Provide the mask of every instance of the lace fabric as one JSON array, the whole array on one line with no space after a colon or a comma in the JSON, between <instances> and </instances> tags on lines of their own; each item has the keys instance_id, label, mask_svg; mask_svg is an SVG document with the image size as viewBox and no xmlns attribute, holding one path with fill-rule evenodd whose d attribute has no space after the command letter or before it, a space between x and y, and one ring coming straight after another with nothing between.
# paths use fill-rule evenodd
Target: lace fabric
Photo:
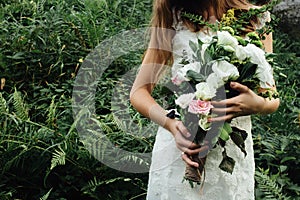
<instances>
[{"instance_id":1,"label":"lace fabric","mask_svg":"<svg viewBox=\"0 0 300 200\"><path fill-rule=\"evenodd\" d=\"M187 181L182 182L183 180L185 165L181 158L181 153L177 148L173 136L166 129L159 127L157 134L152 157L152 163L150 169L147 200L232 200L254 200L254 169L255 171L253 148L253 143L250 130L251 130L251 121L249 116L234 119L232 123L248 132L248 136L245 143L246 146L247 156L245 157L238 147L230 141L226 143L226 148L228 156L232 157L236 162L234 170L232 174L223 171L218 167L222 159L222 148L218 146L210 151L205 164L206 176L202 190L198 185L192 188Z\"/></svg>"},{"instance_id":2,"label":"lace fabric","mask_svg":"<svg viewBox=\"0 0 300 200\"><path fill-rule=\"evenodd\" d=\"M147 196L147 200L236 200L254 200L254 178L255 168L253 148L253 142L251 132L251 120L250 116L236 118L232 120L231 124L241 129L245 130L248 134L245 144L247 153L246 157L234 143L230 140L226 143L226 148L227 154L235 160L235 166L232 174L222 171L219 167L222 157L223 148L219 147L212 149L207 156L205 167L206 177L204 181L204 185L202 189L198 186L192 188L187 181L182 182L185 169L185 164L181 158L181 153L177 148L172 134L160 126L157 132L156 141L154 145L150 170ZM192 51L189 46L189 40L196 42L197 37L205 37L209 32L205 34L202 32L191 32L179 21L174 27L176 33L173 39L173 55L174 61L172 71L177 70L181 60L183 52L187 59L192 59ZM265 21L261 21L260 26L267 21L267 15L264 17Z\"/></svg>"}]
</instances>

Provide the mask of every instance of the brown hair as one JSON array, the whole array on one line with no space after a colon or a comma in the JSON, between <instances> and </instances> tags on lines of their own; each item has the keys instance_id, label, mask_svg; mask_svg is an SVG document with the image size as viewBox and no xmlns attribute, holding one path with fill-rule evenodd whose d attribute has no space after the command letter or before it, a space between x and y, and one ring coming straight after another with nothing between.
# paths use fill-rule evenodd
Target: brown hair
<instances>
[{"instance_id":1,"label":"brown hair","mask_svg":"<svg viewBox=\"0 0 300 200\"><path fill-rule=\"evenodd\" d=\"M245 0L154 0L153 9L153 14L151 22L151 31L150 48L157 49L159 50L158 53L163 58L165 64L172 58L171 49L171 44L172 38L175 33L175 31L172 32L174 21L180 19L179 12L186 12L197 15L202 16L204 20L208 21L210 16L214 15L219 21L225 12L231 8L235 8L241 10L241 12L249 10L249 9L254 6ZM202 27L199 25L192 22L188 19L182 17L182 21L193 31L199 31ZM251 28L247 27L247 31L254 31L254 21L256 20L251 20ZM209 10L211 8L214 10Z\"/></svg>"}]
</instances>

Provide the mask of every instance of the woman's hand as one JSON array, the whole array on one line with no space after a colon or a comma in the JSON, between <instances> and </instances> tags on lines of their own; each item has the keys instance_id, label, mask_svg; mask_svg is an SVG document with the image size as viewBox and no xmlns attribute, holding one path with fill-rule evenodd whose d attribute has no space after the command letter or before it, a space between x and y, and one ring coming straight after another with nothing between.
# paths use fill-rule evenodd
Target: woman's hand
<instances>
[{"instance_id":1,"label":"woman's hand","mask_svg":"<svg viewBox=\"0 0 300 200\"><path fill-rule=\"evenodd\" d=\"M182 121L180 121L173 119L169 119L167 123L167 127L166 128L171 132L175 139L176 145L179 150L183 152L182 154L182 158L187 164L195 167L199 167L199 163L192 161L189 157L189 156L203 152L208 150L208 146L200 146L192 142L191 135L188 130L183 124Z\"/></svg>"},{"instance_id":2,"label":"woman's hand","mask_svg":"<svg viewBox=\"0 0 300 200\"><path fill-rule=\"evenodd\" d=\"M231 82L231 85L230 83L231 88L239 92L240 93L238 96L220 101L216 102L216 101L212 102L215 108L212 109L213 114L214 113L219 115L210 119L211 122L218 121L229 121L234 118L240 116L250 115L251 114L264 113L265 109L265 105L268 103L267 100L260 96L259 96L246 86L236 82Z\"/></svg>"}]
</instances>

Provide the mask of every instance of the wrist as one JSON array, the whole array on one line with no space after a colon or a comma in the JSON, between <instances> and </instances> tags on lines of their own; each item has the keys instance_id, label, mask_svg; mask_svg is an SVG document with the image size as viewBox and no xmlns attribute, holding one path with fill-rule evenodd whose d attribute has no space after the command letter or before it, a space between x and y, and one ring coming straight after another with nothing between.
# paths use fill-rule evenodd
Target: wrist
<instances>
[{"instance_id":1,"label":"wrist","mask_svg":"<svg viewBox=\"0 0 300 200\"><path fill-rule=\"evenodd\" d=\"M257 96L261 99L257 102L259 102L259 106L258 107L256 115L257 114L265 114L266 103L267 103L265 98L264 98L260 96Z\"/></svg>"},{"instance_id":2,"label":"wrist","mask_svg":"<svg viewBox=\"0 0 300 200\"><path fill-rule=\"evenodd\" d=\"M280 103L280 100L278 98L274 99L265 98L261 97L263 99L263 103L261 104L260 109L257 114L263 115L268 114L275 112L278 108Z\"/></svg>"}]
</instances>

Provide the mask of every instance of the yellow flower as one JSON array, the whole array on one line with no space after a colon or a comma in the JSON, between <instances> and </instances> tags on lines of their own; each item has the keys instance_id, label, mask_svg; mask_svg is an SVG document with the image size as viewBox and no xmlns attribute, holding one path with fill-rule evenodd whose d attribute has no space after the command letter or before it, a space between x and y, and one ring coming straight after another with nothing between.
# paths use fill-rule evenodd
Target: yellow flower
<instances>
[{"instance_id":1,"label":"yellow flower","mask_svg":"<svg viewBox=\"0 0 300 200\"><path fill-rule=\"evenodd\" d=\"M230 9L224 14L223 15L221 19L221 24L224 26L229 26L233 23L234 23L236 19L235 16L235 12L234 14L235 9L233 8L231 9Z\"/></svg>"}]
</instances>

